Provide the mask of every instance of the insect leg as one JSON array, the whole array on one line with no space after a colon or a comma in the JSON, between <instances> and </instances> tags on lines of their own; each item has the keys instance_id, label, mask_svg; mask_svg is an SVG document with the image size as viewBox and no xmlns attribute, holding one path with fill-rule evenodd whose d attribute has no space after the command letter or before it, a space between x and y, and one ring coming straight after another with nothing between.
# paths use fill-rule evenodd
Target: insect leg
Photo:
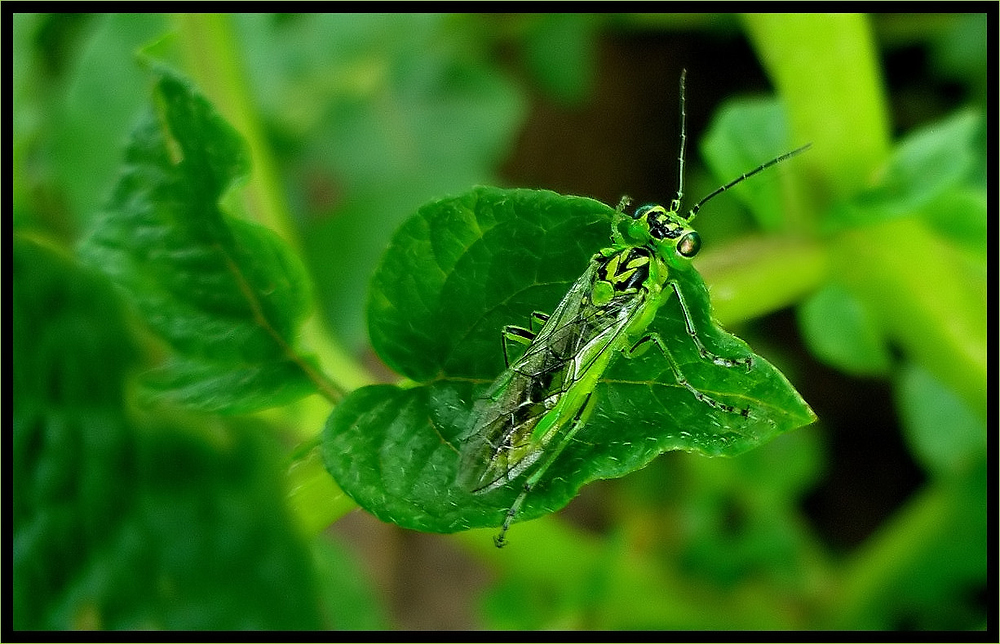
<instances>
[{"instance_id":1,"label":"insect leg","mask_svg":"<svg viewBox=\"0 0 1000 644\"><path fill-rule=\"evenodd\" d=\"M534 322L538 322L542 327L549 320L550 316L547 314L537 311L533 311L530 318L529 322L529 326L533 332L534 330Z\"/></svg>"},{"instance_id":2,"label":"insect leg","mask_svg":"<svg viewBox=\"0 0 1000 644\"><path fill-rule=\"evenodd\" d=\"M494 543L498 549L506 545L505 535L531 490L534 488L565 447L572 439L576 432L584 425L583 420L591 402L593 393L587 395L579 409L575 414L568 430L558 443L535 470L525 483L521 492L511 505L507 512L500 530L499 534L494 537Z\"/></svg>"},{"instance_id":3,"label":"insect leg","mask_svg":"<svg viewBox=\"0 0 1000 644\"><path fill-rule=\"evenodd\" d=\"M528 329L512 325L508 325L503 327L501 334L501 341L506 368L510 366L508 347L508 341L514 341L524 345L529 345L536 338L536 333Z\"/></svg>"},{"instance_id":4,"label":"insect leg","mask_svg":"<svg viewBox=\"0 0 1000 644\"><path fill-rule=\"evenodd\" d=\"M631 203L631 198L627 196L622 196L615 210L612 220L612 233L611 238L613 244L618 245L625 244L625 241L620 230L620 223L629 217L625 213L627 208Z\"/></svg>"},{"instance_id":5,"label":"insect leg","mask_svg":"<svg viewBox=\"0 0 1000 644\"><path fill-rule=\"evenodd\" d=\"M704 359L709 360L714 364L727 367L745 366L748 372L752 366L752 358L748 356L744 358L732 359L722 357L708 350L701 341L695 326L685 299L679 285L674 281L670 281L669 283L677 297L677 299L680 305L687 332L698 349L700 356Z\"/></svg>"},{"instance_id":6,"label":"insect leg","mask_svg":"<svg viewBox=\"0 0 1000 644\"><path fill-rule=\"evenodd\" d=\"M537 335L537 331L534 328L536 322L542 325L549 320L549 315L535 310L531 315L528 329L514 325L508 325L503 328L501 334L502 347L505 361L505 366L509 367L510 363L509 359L508 344L509 341L514 341L524 345L530 345Z\"/></svg>"},{"instance_id":7,"label":"insect leg","mask_svg":"<svg viewBox=\"0 0 1000 644\"><path fill-rule=\"evenodd\" d=\"M716 409L730 413L738 414L744 417L749 417L749 408L741 409L718 401L708 396L689 383L684 376L675 360L658 334L654 332L641 337L625 354L629 358L644 344L651 342L657 346L668 361L677 383L685 388L698 400Z\"/></svg>"}]
</instances>

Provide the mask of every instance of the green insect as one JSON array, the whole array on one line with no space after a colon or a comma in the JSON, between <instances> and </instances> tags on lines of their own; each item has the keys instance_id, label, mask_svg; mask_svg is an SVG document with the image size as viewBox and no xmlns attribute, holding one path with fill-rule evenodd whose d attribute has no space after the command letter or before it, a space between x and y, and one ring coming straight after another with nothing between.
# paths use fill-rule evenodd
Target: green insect
<instances>
[{"instance_id":1,"label":"green insect","mask_svg":"<svg viewBox=\"0 0 1000 644\"><path fill-rule=\"evenodd\" d=\"M713 354L701 342L679 284L672 277L672 270L690 261L700 249L700 236L690 225L700 208L712 198L752 176L809 148L809 144L774 158L713 191L682 216L683 172L685 141L684 73L680 80L681 126L678 192L669 209L659 205L644 205L627 215L628 197L621 200L612 219L612 245L597 252L550 316L534 312L528 328L507 325L501 333L506 368L475 406L471 425L462 436L457 484L474 493L484 493L508 485L530 470L522 490L508 510L495 541L497 547L505 546L505 535L527 497L575 434L584 426L593 407L593 390L616 356L631 357L653 343L668 361L677 383L687 389L694 398L715 409L746 417L751 411L721 403L698 390L686 380L665 341L656 333L647 331L661 305L672 295L677 297L686 328L702 359L726 368L752 368L750 358L731 359ZM507 346L511 340L528 346L522 355L510 364ZM532 328L536 322L542 325L537 332Z\"/></svg>"}]
</instances>

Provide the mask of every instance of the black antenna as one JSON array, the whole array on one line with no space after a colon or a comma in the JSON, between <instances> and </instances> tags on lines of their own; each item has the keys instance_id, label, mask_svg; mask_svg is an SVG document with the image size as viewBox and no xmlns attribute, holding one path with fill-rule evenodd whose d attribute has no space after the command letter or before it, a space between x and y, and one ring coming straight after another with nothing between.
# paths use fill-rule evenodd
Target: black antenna
<instances>
[{"instance_id":1,"label":"black antenna","mask_svg":"<svg viewBox=\"0 0 1000 644\"><path fill-rule=\"evenodd\" d=\"M678 182L677 195L671 204L670 211L676 213L680 210L683 193L684 171L684 163L686 140L686 124L685 87L686 69L682 69L680 80L680 114L681 118L680 141L680 146L678 160Z\"/></svg>"},{"instance_id":2,"label":"black antenna","mask_svg":"<svg viewBox=\"0 0 1000 644\"><path fill-rule=\"evenodd\" d=\"M700 207L714 197L731 188L745 180L774 165L790 158L806 150L811 146L811 142L801 147L781 155L769 161L746 173L717 189L699 201L690 211L686 219L689 221L695 217Z\"/></svg>"}]
</instances>

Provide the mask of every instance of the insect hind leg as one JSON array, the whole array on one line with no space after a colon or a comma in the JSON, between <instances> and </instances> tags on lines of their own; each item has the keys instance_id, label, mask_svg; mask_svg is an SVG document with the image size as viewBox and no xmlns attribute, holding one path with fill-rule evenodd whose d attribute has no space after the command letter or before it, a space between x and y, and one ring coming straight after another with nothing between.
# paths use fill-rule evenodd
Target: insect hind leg
<instances>
[{"instance_id":1,"label":"insect hind leg","mask_svg":"<svg viewBox=\"0 0 1000 644\"><path fill-rule=\"evenodd\" d=\"M697 348L702 359L708 360L719 366L730 367L744 367L749 371L753 364L752 357L748 356L743 358L731 359L720 356L712 352L704 346L696 329L684 296L678 284L674 281L669 282L680 305L687 332Z\"/></svg>"},{"instance_id":2,"label":"insect hind leg","mask_svg":"<svg viewBox=\"0 0 1000 644\"><path fill-rule=\"evenodd\" d=\"M507 511L499 533L493 538L496 548L503 548L507 543L505 536L512 523L531 490L536 486L546 472L575 434L583 425L593 398L593 391L587 395L579 409L575 414L565 435L554 449L546 456L544 461L538 466L525 483L520 493Z\"/></svg>"},{"instance_id":3,"label":"insect hind leg","mask_svg":"<svg viewBox=\"0 0 1000 644\"><path fill-rule=\"evenodd\" d=\"M677 383L688 390L697 400L713 408L729 413L737 414L744 417L749 417L749 408L740 408L718 401L702 392L687 381L676 361L670 353L659 334L654 332L646 335L641 338L625 353L626 357L631 357L635 354L647 343L651 342L657 346L667 360Z\"/></svg>"}]
</instances>

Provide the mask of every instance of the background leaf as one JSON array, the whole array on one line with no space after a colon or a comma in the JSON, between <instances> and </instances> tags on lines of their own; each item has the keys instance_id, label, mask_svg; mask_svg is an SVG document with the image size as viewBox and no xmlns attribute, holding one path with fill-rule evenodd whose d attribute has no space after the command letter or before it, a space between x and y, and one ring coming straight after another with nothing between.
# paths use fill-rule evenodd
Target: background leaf
<instances>
[{"instance_id":1,"label":"background leaf","mask_svg":"<svg viewBox=\"0 0 1000 644\"><path fill-rule=\"evenodd\" d=\"M967 176L973 165L974 153L972 144L979 125L978 116L971 112L963 112L911 134L896 147L873 187L861 192L841 207L834 208L824 223L830 228L871 223L912 214L932 200L944 194Z\"/></svg>"},{"instance_id":2,"label":"background leaf","mask_svg":"<svg viewBox=\"0 0 1000 644\"><path fill-rule=\"evenodd\" d=\"M144 316L179 354L150 375L150 387L167 397L204 410L248 411L287 402L316 390L308 375L310 367L293 348L295 332L309 308L308 281L300 262L269 229L224 216L219 204L228 189L250 170L243 141L187 83L170 72L160 71L154 94L156 107L136 130L126 154L126 167L108 207L83 248L83 254L127 289Z\"/></svg>"},{"instance_id":3,"label":"background leaf","mask_svg":"<svg viewBox=\"0 0 1000 644\"><path fill-rule=\"evenodd\" d=\"M986 450L986 427L973 411L925 370L915 365L910 365L899 374L901 381L898 392L907 437L915 454L928 469L948 477L967 472L978 464Z\"/></svg>"},{"instance_id":4,"label":"background leaf","mask_svg":"<svg viewBox=\"0 0 1000 644\"><path fill-rule=\"evenodd\" d=\"M524 52L525 64L541 87L557 100L569 103L580 103L592 89L595 53L593 36L594 22L586 15L561 13L533 15L525 18Z\"/></svg>"},{"instance_id":5,"label":"background leaf","mask_svg":"<svg viewBox=\"0 0 1000 644\"><path fill-rule=\"evenodd\" d=\"M817 357L848 372L863 375L884 374L890 369L891 356L882 331L870 310L847 290L837 284L830 284L814 294L799 307L799 319L805 334L805 340Z\"/></svg>"},{"instance_id":6,"label":"background leaf","mask_svg":"<svg viewBox=\"0 0 1000 644\"><path fill-rule=\"evenodd\" d=\"M144 13L140 14L19 14L23 25L18 31L32 38L30 44L45 52L44 64L32 55L31 49L24 50L18 58L25 62L27 69L19 78L30 85L29 100L20 101L32 115L28 120L33 151L25 157L37 178L47 185L49 221L63 208L71 214L70 239L74 240L88 228L104 203L120 165L124 140L139 118L149 98L145 72L135 64L134 52L137 48L162 34L167 22L162 14Z\"/></svg>"},{"instance_id":7,"label":"background leaf","mask_svg":"<svg viewBox=\"0 0 1000 644\"><path fill-rule=\"evenodd\" d=\"M722 106L701 144L702 153L720 181L727 182L757 167L762 163L788 151L805 145L808 141L789 141L783 107L773 99L744 99ZM781 165L733 188L732 192L754 215L760 228L765 231L773 232L797 228L795 218L798 213L794 207L789 207L787 196L791 182L786 179L796 172L796 162Z\"/></svg>"},{"instance_id":8,"label":"background leaf","mask_svg":"<svg viewBox=\"0 0 1000 644\"><path fill-rule=\"evenodd\" d=\"M429 198L465 189L495 175L493 170L507 150L525 111L523 98L506 72L492 63L483 43L471 38L484 17L437 14L336 14L279 17L257 14L238 16L237 25L247 44L249 78L269 127L297 143L290 196L298 214L306 261L317 280L317 304L344 343L355 349L363 343L365 289L381 253L396 227Z\"/></svg>"},{"instance_id":9,"label":"background leaf","mask_svg":"<svg viewBox=\"0 0 1000 644\"><path fill-rule=\"evenodd\" d=\"M138 353L117 298L103 277L32 241L14 240L14 385L18 395L13 418L13 486L18 490L12 510L14 629L271 629L320 627L313 574L307 552L293 526L280 488L274 437L257 428L206 424L161 409L156 418L136 417L121 404L126 375L137 366Z\"/></svg>"}]
</instances>

